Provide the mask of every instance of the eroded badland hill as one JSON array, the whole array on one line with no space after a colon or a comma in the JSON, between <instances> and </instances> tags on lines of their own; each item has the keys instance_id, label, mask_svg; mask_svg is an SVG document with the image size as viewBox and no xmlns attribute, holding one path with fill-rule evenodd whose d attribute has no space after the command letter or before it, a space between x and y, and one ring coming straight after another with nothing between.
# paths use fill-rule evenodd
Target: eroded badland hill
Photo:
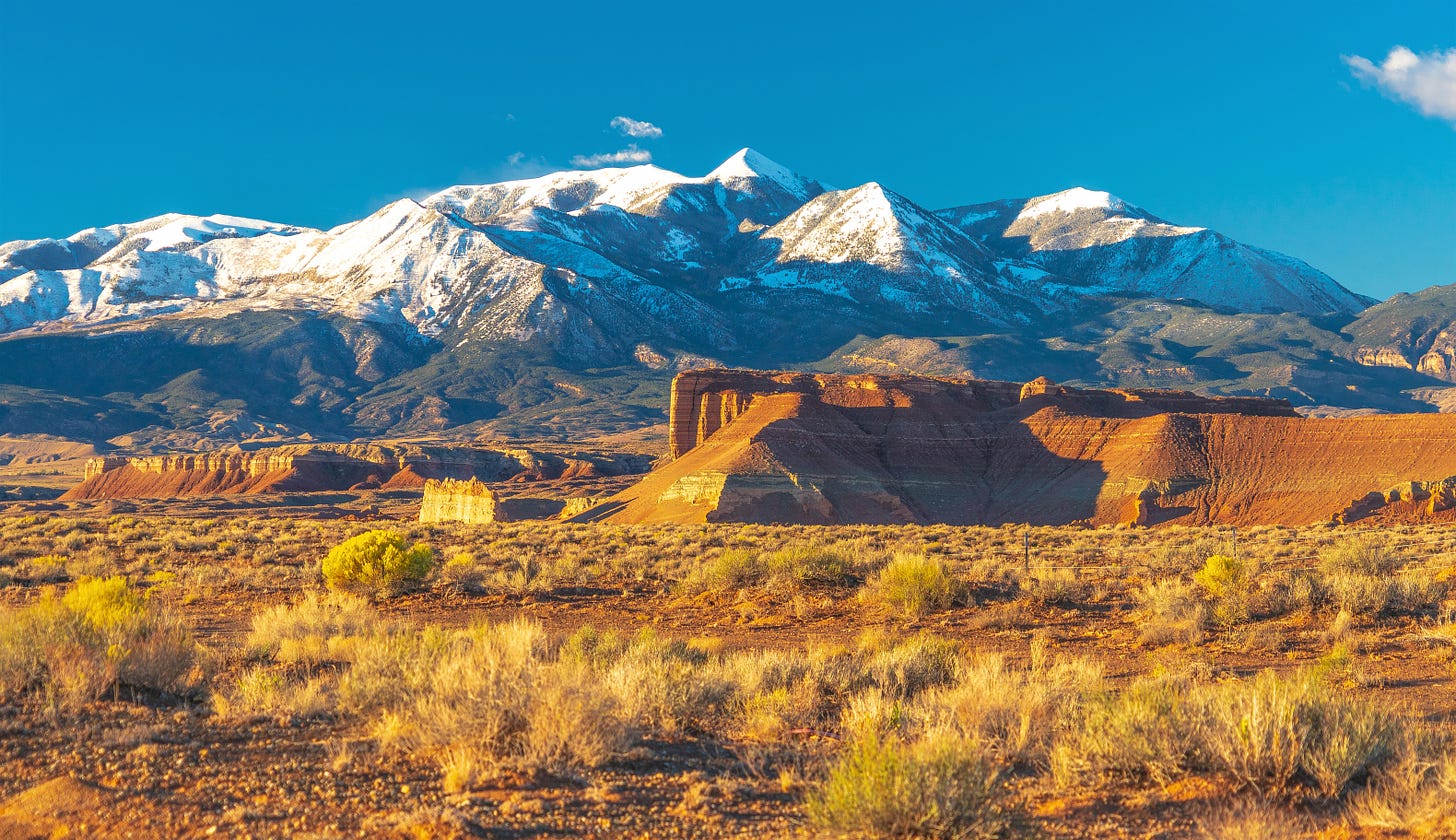
<instances>
[{"instance_id":1,"label":"eroded badland hill","mask_svg":"<svg viewBox=\"0 0 1456 840\"><path fill-rule=\"evenodd\" d=\"M1388 415L1315 419L1300 417L1285 400L1201 397L1187 392L1145 389L1089 390L1060 386L1043 378L1026 384L895 376L856 376L716 370L683 373L674 381L669 435L672 461L589 514L613 522L671 522L1045 524L1308 524L1357 518L1376 509L1420 521L1450 519L1455 501L1441 481L1456 474L1456 415ZM1371 494L1408 506L1372 506Z\"/></svg>"}]
</instances>

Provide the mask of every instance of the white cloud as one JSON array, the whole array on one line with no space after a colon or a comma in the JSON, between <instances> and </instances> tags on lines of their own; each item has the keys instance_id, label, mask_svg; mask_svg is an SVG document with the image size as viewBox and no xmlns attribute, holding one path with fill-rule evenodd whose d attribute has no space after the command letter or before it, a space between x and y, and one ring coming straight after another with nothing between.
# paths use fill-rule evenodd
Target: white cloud
<instances>
[{"instance_id":1,"label":"white cloud","mask_svg":"<svg viewBox=\"0 0 1456 840\"><path fill-rule=\"evenodd\" d=\"M1396 46L1388 55L1383 63L1378 65L1361 56L1342 56L1344 61L1361 80L1375 85L1388 96L1415 106L1422 114L1456 123L1456 48L1422 54L1418 54L1403 46Z\"/></svg>"},{"instance_id":2,"label":"white cloud","mask_svg":"<svg viewBox=\"0 0 1456 840\"><path fill-rule=\"evenodd\" d=\"M616 116L610 121L610 126L618 130L625 136L636 138L659 138L663 136L663 132L661 128L647 121L641 121L625 116Z\"/></svg>"},{"instance_id":3,"label":"white cloud","mask_svg":"<svg viewBox=\"0 0 1456 840\"><path fill-rule=\"evenodd\" d=\"M584 168L594 168L604 166L623 164L643 164L651 162L652 156L650 151L641 149L633 144L624 149L609 153L588 155L576 155L570 160L573 166Z\"/></svg>"},{"instance_id":4,"label":"white cloud","mask_svg":"<svg viewBox=\"0 0 1456 840\"><path fill-rule=\"evenodd\" d=\"M505 161L489 171L488 176L494 180L515 180L532 178L558 171L563 167L551 165L545 158L538 156L528 156L525 152L517 151L507 157Z\"/></svg>"}]
</instances>

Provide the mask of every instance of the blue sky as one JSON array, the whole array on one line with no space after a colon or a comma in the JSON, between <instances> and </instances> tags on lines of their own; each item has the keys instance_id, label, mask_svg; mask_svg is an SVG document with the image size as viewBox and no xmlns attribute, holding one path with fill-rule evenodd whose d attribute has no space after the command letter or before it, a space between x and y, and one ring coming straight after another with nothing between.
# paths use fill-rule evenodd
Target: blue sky
<instances>
[{"instance_id":1,"label":"blue sky","mask_svg":"<svg viewBox=\"0 0 1456 840\"><path fill-rule=\"evenodd\" d=\"M1427 57L1456 47L1456 2L1283 2L1159 3L697 4L648 0L634 4L110 3L0 2L0 240L49 236L168 212L230 213L325 228L364 215L396 197L569 166L573 158L621 151L633 140L609 125L616 115L651 122L663 135L634 141L659 166L700 175L745 144L800 172L842 187L875 180L931 208L1050 192L1076 185L1108 190L1173 222L1211 226L1244 241L1299 256L1356 290L1379 297L1456 280L1456 118L1429 115L1367 73L1363 80L1343 57L1364 56L1376 71L1398 44Z\"/></svg>"}]
</instances>

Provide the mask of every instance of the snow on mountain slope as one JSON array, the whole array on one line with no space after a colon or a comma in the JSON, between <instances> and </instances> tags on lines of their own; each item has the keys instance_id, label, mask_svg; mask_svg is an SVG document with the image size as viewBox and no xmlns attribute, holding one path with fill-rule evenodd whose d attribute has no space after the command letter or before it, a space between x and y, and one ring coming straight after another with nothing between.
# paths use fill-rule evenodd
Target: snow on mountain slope
<instances>
[{"instance_id":1,"label":"snow on mountain slope","mask_svg":"<svg viewBox=\"0 0 1456 840\"><path fill-rule=\"evenodd\" d=\"M1001 324L1024 320L1032 299L1043 295L1044 272L1003 271L986 248L907 199L873 182L853 189L822 193L780 222L762 231L759 238L764 261L740 276L723 280L724 291L749 288L809 289L872 306L891 306L917 316L949 311L971 313Z\"/></svg>"},{"instance_id":2,"label":"snow on mountain slope","mask_svg":"<svg viewBox=\"0 0 1456 840\"><path fill-rule=\"evenodd\" d=\"M307 231L302 228L253 219L216 214L204 217L175 214L167 214L136 225L127 226L123 236L108 252L96 258L105 261L113 254L121 255L132 250L156 251L183 250L199 244L221 239L248 238L269 234L288 236Z\"/></svg>"},{"instance_id":3,"label":"snow on mountain slope","mask_svg":"<svg viewBox=\"0 0 1456 840\"><path fill-rule=\"evenodd\" d=\"M580 354L615 354L648 339L695 346L700 353L734 346L756 315L727 320L720 307L765 307L810 306L816 298L784 301L784 295L833 296L888 324L907 318L1022 325L1092 293L1122 291L1198 299L1249 311L1274 310L1311 313L1362 309L1364 300L1298 260L1235 242L1206 229L1174 226L1106 193L1079 188L1035 199L997 202L932 213L874 183L835 192L745 148L702 177L692 178L651 166L555 173L534 179L449 188L421 202L398 200L366 218L324 231L237 217L169 215L47 239L0 244L0 332L59 326L81 326L173 314L222 315L245 310L303 309L392 324L441 340L504 340L564 342Z\"/></svg>"},{"instance_id":4,"label":"snow on mountain slope","mask_svg":"<svg viewBox=\"0 0 1456 840\"><path fill-rule=\"evenodd\" d=\"M584 353L611 349L609 345L582 345L609 335L611 330L582 325L599 315L624 328L675 337L674 321L658 317L664 309L684 312L685 332L721 333L695 300L653 287L588 250L559 240L529 247L506 231L493 232L405 199L387 206L365 219L330 230L185 243L166 239L176 250L150 250L145 236L132 236L133 250L113 248L106 258L82 270L32 271L0 284L0 326L9 331L45 321L97 323L181 312L219 315L234 311L299 308L382 322L402 322L431 337L458 326L474 339L555 340L570 335ZM175 221L151 229L176 230ZM558 276L570 276L571 282L551 283Z\"/></svg>"},{"instance_id":5,"label":"snow on mountain slope","mask_svg":"<svg viewBox=\"0 0 1456 840\"><path fill-rule=\"evenodd\" d=\"M703 178L689 178L649 166L554 174L537 179L494 185L452 187L425 200L425 205L456 214L471 223L547 233L589 248L644 277L675 276L692 286L715 287L714 268L727 265L755 230L777 222L824 189L818 182L802 177L750 149L742 149Z\"/></svg>"},{"instance_id":6,"label":"snow on mountain slope","mask_svg":"<svg viewBox=\"0 0 1456 840\"><path fill-rule=\"evenodd\" d=\"M593 207L609 205L627 209L671 185L693 180L648 164L623 168L559 172L532 179L512 181L495 184L454 186L425 199L423 205L442 210L449 209L474 223L506 225L537 209L549 209L564 213L579 213Z\"/></svg>"},{"instance_id":7,"label":"snow on mountain slope","mask_svg":"<svg viewBox=\"0 0 1456 840\"><path fill-rule=\"evenodd\" d=\"M743 148L703 178L690 178L650 165L583 171L559 172L532 179L482 185L450 187L426 199L422 204L442 210L451 210L473 223L506 226L526 225L534 211L545 210L581 216L609 206L637 215L662 216L716 210L720 219L732 216L724 202L747 203L759 198L775 205L778 219L825 189L822 184L798 175L751 149Z\"/></svg>"},{"instance_id":8,"label":"snow on mountain slope","mask_svg":"<svg viewBox=\"0 0 1456 840\"><path fill-rule=\"evenodd\" d=\"M1303 262L1272 251L1245 245L1207 228L1172 225L1110 194L1078 187L1048 196L975 205L939 211L939 216L1006 257L1033 262L1054 273L1087 283L1090 289L1144 293L1158 297L1194 299L1246 311L1295 312L1314 315L1329 312L1359 312L1371 302Z\"/></svg>"},{"instance_id":9,"label":"snow on mountain slope","mask_svg":"<svg viewBox=\"0 0 1456 840\"><path fill-rule=\"evenodd\" d=\"M270 233L289 235L306 229L246 218L218 215L203 217L179 214L167 214L138 222L84 230L64 239L21 240L0 245L0 282L33 270L53 271L84 268L94 262L106 260L114 252L118 257L135 250L172 250L222 238L244 238Z\"/></svg>"}]
</instances>

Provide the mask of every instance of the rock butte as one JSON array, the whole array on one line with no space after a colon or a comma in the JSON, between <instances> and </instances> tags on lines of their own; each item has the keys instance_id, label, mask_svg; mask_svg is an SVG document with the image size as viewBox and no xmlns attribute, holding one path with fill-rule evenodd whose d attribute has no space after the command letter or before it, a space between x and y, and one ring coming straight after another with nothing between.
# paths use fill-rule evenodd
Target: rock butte
<instances>
[{"instance_id":1,"label":"rock butte","mask_svg":"<svg viewBox=\"0 0 1456 840\"><path fill-rule=\"evenodd\" d=\"M448 478L438 481L432 479L425 482L420 514L417 520L423 523L454 522L473 524L573 517L593 507L598 500L590 497L546 498L520 496L502 497L482 482L476 479L458 480Z\"/></svg>"},{"instance_id":2,"label":"rock butte","mask_svg":"<svg viewBox=\"0 0 1456 840\"><path fill-rule=\"evenodd\" d=\"M1348 519L1354 501L1405 482L1437 482L1456 473L1456 416L1432 414L1309 419L1298 416L1286 401L1255 398L1210 398L1175 390L1077 390L1042 379L1024 384L895 376L860 376L711 370L682 372L673 382L669 433L672 461L648 474L642 481L576 518L626 523L756 522L763 523L1140 524L1307 524ZM1402 519L1442 518L1447 512L1411 504Z\"/></svg>"},{"instance_id":3,"label":"rock butte","mask_svg":"<svg viewBox=\"0 0 1456 840\"><path fill-rule=\"evenodd\" d=\"M66 500L321 491L328 490L420 488L429 479L482 479L492 481L584 478L603 475L620 475L645 471L649 460L641 456L561 455L526 449L495 449L461 446L382 443L374 444L306 444L274 446L248 451L236 448L217 452L160 456L92 458L87 464L83 481L60 498Z\"/></svg>"}]
</instances>

